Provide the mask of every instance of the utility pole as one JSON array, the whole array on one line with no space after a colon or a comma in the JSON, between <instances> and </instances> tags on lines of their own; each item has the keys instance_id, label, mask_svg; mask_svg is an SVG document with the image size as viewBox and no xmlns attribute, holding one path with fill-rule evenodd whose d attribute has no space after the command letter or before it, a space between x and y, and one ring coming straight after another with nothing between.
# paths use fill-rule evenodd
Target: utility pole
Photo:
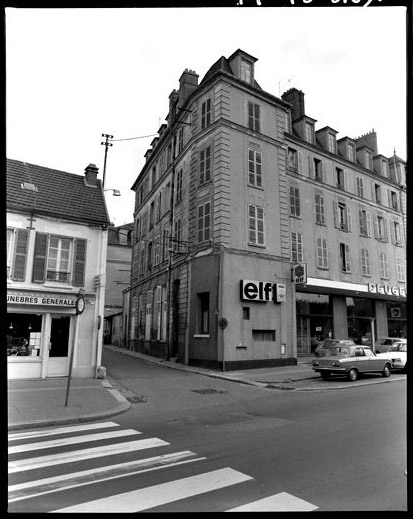
<instances>
[{"instance_id":1,"label":"utility pole","mask_svg":"<svg viewBox=\"0 0 413 519\"><path fill-rule=\"evenodd\" d=\"M108 147L114 145L111 143L109 143L109 139L113 139L113 135L103 134L101 136L106 138L105 142L101 142L101 145L105 145L105 152L104 163L103 176L103 180L102 185L103 183L103 188L105 187L105 183L106 165L107 157Z\"/></svg>"}]
</instances>

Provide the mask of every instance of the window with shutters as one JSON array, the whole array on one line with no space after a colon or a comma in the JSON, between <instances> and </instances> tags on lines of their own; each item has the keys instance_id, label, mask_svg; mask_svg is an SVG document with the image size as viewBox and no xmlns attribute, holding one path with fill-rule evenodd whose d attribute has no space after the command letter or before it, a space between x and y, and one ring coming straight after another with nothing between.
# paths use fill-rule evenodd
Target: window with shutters
<instances>
[{"instance_id":1,"label":"window with shutters","mask_svg":"<svg viewBox=\"0 0 413 519\"><path fill-rule=\"evenodd\" d=\"M182 222L181 218L177 218L174 222L173 246L173 250L178 252L181 251L182 247Z\"/></svg>"},{"instance_id":2,"label":"window with shutters","mask_svg":"<svg viewBox=\"0 0 413 519\"><path fill-rule=\"evenodd\" d=\"M388 265L387 254L385 253L379 253L379 261L380 277L383 279L388 279Z\"/></svg>"},{"instance_id":3,"label":"window with shutters","mask_svg":"<svg viewBox=\"0 0 413 519\"><path fill-rule=\"evenodd\" d=\"M160 235L157 235L154 242L154 248L153 261L153 265L155 266L159 265L160 261Z\"/></svg>"},{"instance_id":4,"label":"window with shutters","mask_svg":"<svg viewBox=\"0 0 413 519\"><path fill-rule=\"evenodd\" d=\"M183 191L183 170L181 169L177 171L176 184L176 192L175 203L179 203L182 199Z\"/></svg>"},{"instance_id":5,"label":"window with shutters","mask_svg":"<svg viewBox=\"0 0 413 519\"><path fill-rule=\"evenodd\" d=\"M360 198L364 198L364 193L363 178L359 177L356 177L357 193L357 194Z\"/></svg>"},{"instance_id":6,"label":"window with shutters","mask_svg":"<svg viewBox=\"0 0 413 519\"><path fill-rule=\"evenodd\" d=\"M47 281L71 284L77 286L84 286L85 282L86 246L86 240L77 238L67 237L40 233L36 233L32 282L43 282Z\"/></svg>"},{"instance_id":7,"label":"window with shutters","mask_svg":"<svg viewBox=\"0 0 413 519\"><path fill-rule=\"evenodd\" d=\"M260 132L260 107L259 105L255 103L249 102L248 105L248 128L254 131L259 132Z\"/></svg>"},{"instance_id":8,"label":"window with shutters","mask_svg":"<svg viewBox=\"0 0 413 519\"><path fill-rule=\"evenodd\" d=\"M200 151L199 156L200 163L199 172L199 180L201 185L211 180L211 147L209 146L204 149Z\"/></svg>"},{"instance_id":9,"label":"window with shutters","mask_svg":"<svg viewBox=\"0 0 413 519\"><path fill-rule=\"evenodd\" d=\"M340 243L339 247L340 261L340 268L341 272L350 273L351 271L350 253L348 244Z\"/></svg>"},{"instance_id":10,"label":"window with shutters","mask_svg":"<svg viewBox=\"0 0 413 519\"><path fill-rule=\"evenodd\" d=\"M327 240L324 238L317 238L317 267L321 269L328 269L328 257Z\"/></svg>"},{"instance_id":11,"label":"window with shutters","mask_svg":"<svg viewBox=\"0 0 413 519\"><path fill-rule=\"evenodd\" d=\"M359 231L360 235L366 237L370 237L371 235L371 230L370 215L367 211L363 210L359 210Z\"/></svg>"},{"instance_id":12,"label":"window with shutters","mask_svg":"<svg viewBox=\"0 0 413 519\"><path fill-rule=\"evenodd\" d=\"M201 129L205 128L211 124L211 99L209 98L201 104Z\"/></svg>"},{"instance_id":13,"label":"window with shutters","mask_svg":"<svg viewBox=\"0 0 413 519\"><path fill-rule=\"evenodd\" d=\"M29 233L27 229L17 229L7 228L7 278L16 281L25 281Z\"/></svg>"},{"instance_id":14,"label":"window with shutters","mask_svg":"<svg viewBox=\"0 0 413 519\"><path fill-rule=\"evenodd\" d=\"M264 208L254 205L248 205L248 221L249 243L251 245L259 245L263 246L265 244L264 233Z\"/></svg>"},{"instance_id":15,"label":"window with shutters","mask_svg":"<svg viewBox=\"0 0 413 519\"><path fill-rule=\"evenodd\" d=\"M290 186L290 216L301 218L300 198L300 195L299 188L294 186Z\"/></svg>"},{"instance_id":16,"label":"window with shutters","mask_svg":"<svg viewBox=\"0 0 413 519\"><path fill-rule=\"evenodd\" d=\"M323 182L323 174L322 161L318 159L314 158L314 176L315 180L320 181L318 182Z\"/></svg>"},{"instance_id":17,"label":"window with shutters","mask_svg":"<svg viewBox=\"0 0 413 519\"><path fill-rule=\"evenodd\" d=\"M303 261L303 253L302 234L298 232L291 232L291 261L297 263L302 263Z\"/></svg>"},{"instance_id":18,"label":"window with shutters","mask_svg":"<svg viewBox=\"0 0 413 519\"><path fill-rule=\"evenodd\" d=\"M379 204L383 203L382 202L381 195L381 186L378 184L374 184L374 201Z\"/></svg>"},{"instance_id":19,"label":"window with shutters","mask_svg":"<svg viewBox=\"0 0 413 519\"><path fill-rule=\"evenodd\" d=\"M345 190L345 186L344 171L342 168L336 167L336 187L342 190Z\"/></svg>"},{"instance_id":20,"label":"window with shutters","mask_svg":"<svg viewBox=\"0 0 413 519\"><path fill-rule=\"evenodd\" d=\"M396 245L402 245L402 240L401 225L399 222L395 221L391 221L391 223L392 243Z\"/></svg>"},{"instance_id":21,"label":"window with shutters","mask_svg":"<svg viewBox=\"0 0 413 519\"><path fill-rule=\"evenodd\" d=\"M325 217L324 198L322 194L316 193L315 196L315 203L316 219L316 223L319 225L325 225Z\"/></svg>"},{"instance_id":22,"label":"window with shutters","mask_svg":"<svg viewBox=\"0 0 413 519\"><path fill-rule=\"evenodd\" d=\"M333 201L334 211L334 219L335 227L345 232L352 232L351 218L351 214L350 205L343 203L345 202L341 202Z\"/></svg>"},{"instance_id":23,"label":"window with shutters","mask_svg":"<svg viewBox=\"0 0 413 519\"><path fill-rule=\"evenodd\" d=\"M376 237L379 241L388 242L387 223L383 216L377 215L376 218Z\"/></svg>"},{"instance_id":24,"label":"window with shutters","mask_svg":"<svg viewBox=\"0 0 413 519\"><path fill-rule=\"evenodd\" d=\"M210 240L211 211L211 204L212 203L208 202L198 206L198 232L197 241L201 242Z\"/></svg>"},{"instance_id":25,"label":"window with shutters","mask_svg":"<svg viewBox=\"0 0 413 519\"><path fill-rule=\"evenodd\" d=\"M248 183L253 186L258 187L262 187L262 156L260 151L252 149L248 149Z\"/></svg>"},{"instance_id":26,"label":"window with shutters","mask_svg":"<svg viewBox=\"0 0 413 519\"><path fill-rule=\"evenodd\" d=\"M394 210L397 211L398 211L398 206L397 193L393 191L389 191L389 207Z\"/></svg>"},{"instance_id":27,"label":"window with shutters","mask_svg":"<svg viewBox=\"0 0 413 519\"><path fill-rule=\"evenodd\" d=\"M169 257L170 241L170 233L169 229L165 229L163 230L162 243L162 261L166 261Z\"/></svg>"},{"instance_id":28,"label":"window with shutters","mask_svg":"<svg viewBox=\"0 0 413 519\"><path fill-rule=\"evenodd\" d=\"M287 155L287 170L294 173L298 173L298 154L297 150L290 148L288 148Z\"/></svg>"},{"instance_id":29,"label":"window with shutters","mask_svg":"<svg viewBox=\"0 0 413 519\"><path fill-rule=\"evenodd\" d=\"M366 249L361 249L361 258L362 270L362 274L366 276L370 276L371 275L370 264L369 251Z\"/></svg>"}]
</instances>

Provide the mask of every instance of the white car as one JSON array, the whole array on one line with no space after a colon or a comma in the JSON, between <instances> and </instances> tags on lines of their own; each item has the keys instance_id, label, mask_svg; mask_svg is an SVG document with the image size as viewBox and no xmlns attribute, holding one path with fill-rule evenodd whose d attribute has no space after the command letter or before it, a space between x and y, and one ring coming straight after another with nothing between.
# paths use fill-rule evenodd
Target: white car
<instances>
[{"instance_id":1,"label":"white car","mask_svg":"<svg viewBox=\"0 0 413 519\"><path fill-rule=\"evenodd\" d=\"M400 341L392 344L390 348L387 352L383 353L377 353L376 356L379 357L391 359L393 368L392 369L402 370L407 371L407 341Z\"/></svg>"},{"instance_id":2,"label":"white car","mask_svg":"<svg viewBox=\"0 0 413 519\"><path fill-rule=\"evenodd\" d=\"M397 342L402 342L406 343L407 339L392 337L380 337L375 343L375 347L374 351L377 353L384 353L389 351L391 346L392 345Z\"/></svg>"}]
</instances>

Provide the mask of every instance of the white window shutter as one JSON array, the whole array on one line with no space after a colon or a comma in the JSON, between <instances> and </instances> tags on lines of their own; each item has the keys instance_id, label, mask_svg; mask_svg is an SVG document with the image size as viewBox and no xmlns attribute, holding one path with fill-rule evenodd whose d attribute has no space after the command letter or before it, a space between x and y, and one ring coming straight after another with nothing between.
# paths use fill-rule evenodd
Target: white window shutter
<instances>
[{"instance_id":1,"label":"white window shutter","mask_svg":"<svg viewBox=\"0 0 413 519\"><path fill-rule=\"evenodd\" d=\"M335 228L339 228L339 224L338 209L338 205L337 201L333 201L333 208L334 224Z\"/></svg>"},{"instance_id":2,"label":"white window shutter","mask_svg":"<svg viewBox=\"0 0 413 519\"><path fill-rule=\"evenodd\" d=\"M347 204L346 206L347 216L347 230L348 232L352 232L351 212L351 207Z\"/></svg>"},{"instance_id":3,"label":"white window shutter","mask_svg":"<svg viewBox=\"0 0 413 519\"><path fill-rule=\"evenodd\" d=\"M371 229L371 216L369 212L366 212L367 229L367 233L368 237L370 237L372 236Z\"/></svg>"},{"instance_id":4,"label":"white window shutter","mask_svg":"<svg viewBox=\"0 0 413 519\"><path fill-rule=\"evenodd\" d=\"M309 176L310 178L314 178L315 177L314 164L313 157L309 156L308 158L309 168Z\"/></svg>"},{"instance_id":5,"label":"white window shutter","mask_svg":"<svg viewBox=\"0 0 413 519\"><path fill-rule=\"evenodd\" d=\"M298 151L298 172L299 174L303 174L303 166L302 162L303 162L302 152L300 151Z\"/></svg>"}]
</instances>

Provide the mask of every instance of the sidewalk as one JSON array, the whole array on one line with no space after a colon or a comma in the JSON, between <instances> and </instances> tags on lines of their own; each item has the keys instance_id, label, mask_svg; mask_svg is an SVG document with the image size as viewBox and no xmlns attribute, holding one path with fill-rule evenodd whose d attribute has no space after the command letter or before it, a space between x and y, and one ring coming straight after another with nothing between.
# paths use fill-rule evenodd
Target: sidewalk
<instances>
[{"instance_id":1,"label":"sidewalk","mask_svg":"<svg viewBox=\"0 0 413 519\"><path fill-rule=\"evenodd\" d=\"M21 380L8 380L8 417L9 431L31 428L36 428L104 419L126 411L132 405L121 392L113 388L109 378L104 380L92 379L71 379L67 405L65 406L67 390L67 378L55 378L51 379ZM288 386L292 382L314 378L315 374L311 368L311 357L298 358L298 365L254 369L238 371L220 372L204 368L188 366L170 361L131 351L111 345L105 345L104 347L122 354L137 357L145 361L178 370L187 371L204 375L252 385L259 387L277 387Z\"/></svg>"}]
</instances>

